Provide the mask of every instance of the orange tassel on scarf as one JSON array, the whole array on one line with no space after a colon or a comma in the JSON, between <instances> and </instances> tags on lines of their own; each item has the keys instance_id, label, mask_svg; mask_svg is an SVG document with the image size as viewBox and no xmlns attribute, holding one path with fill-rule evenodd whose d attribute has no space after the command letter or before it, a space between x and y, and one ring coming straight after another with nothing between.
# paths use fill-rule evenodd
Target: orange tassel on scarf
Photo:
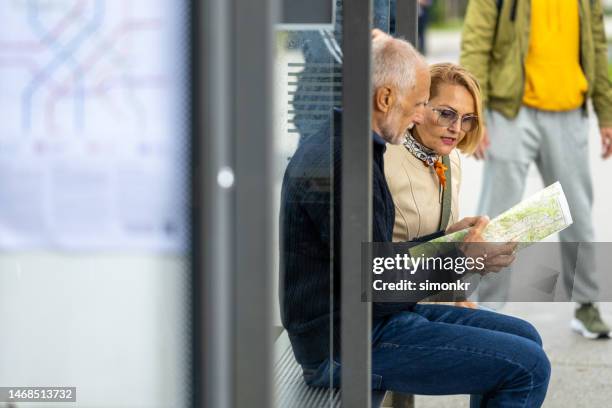
<instances>
[{"instance_id":1,"label":"orange tassel on scarf","mask_svg":"<svg viewBox=\"0 0 612 408\"><path fill-rule=\"evenodd\" d=\"M446 178L445 173L448 168L448 167L443 164L440 158L434 164L434 168L438 178L441 186L444 190L446 186ZM423 164L427 167L429 167L427 163L423 161Z\"/></svg>"},{"instance_id":2,"label":"orange tassel on scarf","mask_svg":"<svg viewBox=\"0 0 612 408\"><path fill-rule=\"evenodd\" d=\"M441 185L443 189L446 187L446 178L445 173L448 168L448 167L444 165L440 159L434 164L434 166L435 170L438 177Z\"/></svg>"}]
</instances>

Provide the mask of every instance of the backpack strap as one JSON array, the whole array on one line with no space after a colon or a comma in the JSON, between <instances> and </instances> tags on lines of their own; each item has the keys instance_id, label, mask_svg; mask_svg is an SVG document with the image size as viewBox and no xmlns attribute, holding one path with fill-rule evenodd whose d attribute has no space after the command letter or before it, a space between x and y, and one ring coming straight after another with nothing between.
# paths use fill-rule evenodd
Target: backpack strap
<instances>
[{"instance_id":1,"label":"backpack strap","mask_svg":"<svg viewBox=\"0 0 612 408\"><path fill-rule=\"evenodd\" d=\"M441 216L440 221L439 230L444 230L447 228L450 218L452 202L452 186L451 169L451 165L449 156L442 156L442 162L447 168L445 173L446 179L446 186L443 191L441 211Z\"/></svg>"},{"instance_id":2,"label":"backpack strap","mask_svg":"<svg viewBox=\"0 0 612 408\"><path fill-rule=\"evenodd\" d=\"M515 21L516 17L517 7L518 0L513 0L511 7L510 18L511 21ZM503 6L504 0L496 0L496 4L498 13L498 24L500 18Z\"/></svg>"},{"instance_id":3,"label":"backpack strap","mask_svg":"<svg viewBox=\"0 0 612 408\"><path fill-rule=\"evenodd\" d=\"M505 0L496 0L496 2L498 13L501 12L502 7L503 5L503 1Z\"/></svg>"}]
</instances>

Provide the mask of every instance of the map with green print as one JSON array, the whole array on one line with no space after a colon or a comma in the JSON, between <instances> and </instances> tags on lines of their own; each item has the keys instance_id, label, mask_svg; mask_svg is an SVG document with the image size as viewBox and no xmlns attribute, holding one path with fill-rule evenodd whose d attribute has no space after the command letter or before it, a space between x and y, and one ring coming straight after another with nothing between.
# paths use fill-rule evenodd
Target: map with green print
<instances>
[{"instance_id":1,"label":"map with green print","mask_svg":"<svg viewBox=\"0 0 612 408\"><path fill-rule=\"evenodd\" d=\"M540 241L566 228L572 224L572 218L566 198L560 183L556 182L513 207L492 220L483 231L483 238L488 242L505 242L514 241L519 243L519 249L527 246L532 243ZM436 243L461 242L467 233L467 229L430 241Z\"/></svg>"}]
</instances>

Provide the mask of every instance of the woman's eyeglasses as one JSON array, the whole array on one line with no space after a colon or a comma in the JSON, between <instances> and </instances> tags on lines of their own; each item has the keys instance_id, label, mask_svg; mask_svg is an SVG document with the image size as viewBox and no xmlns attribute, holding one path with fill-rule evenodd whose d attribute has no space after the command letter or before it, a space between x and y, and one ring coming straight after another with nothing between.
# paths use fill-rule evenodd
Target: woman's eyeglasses
<instances>
[{"instance_id":1,"label":"woman's eyeglasses","mask_svg":"<svg viewBox=\"0 0 612 408\"><path fill-rule=\"evenodd\" d=\"M457 112L451 109L447 108L430 108L437 114L436 125L444 127L451 127L459 120L459 116ZM465 132L470 132L478 127L478 117L472 114L468 114L461 117L461 124L460 128Z\"/></svg>"}]
</instances>

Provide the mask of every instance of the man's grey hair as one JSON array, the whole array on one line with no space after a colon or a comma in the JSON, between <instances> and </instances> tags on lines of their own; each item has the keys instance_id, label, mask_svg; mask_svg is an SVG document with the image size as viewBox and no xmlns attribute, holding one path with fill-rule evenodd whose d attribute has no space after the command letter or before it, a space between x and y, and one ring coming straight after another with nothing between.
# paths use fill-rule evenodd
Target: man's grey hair
<instances>
[{"instance_id":1,"label":"man's grey hair","mask_svg":"<svg viewBox=\"0 0 612 408\"><path fill-rule=\"evenodd\" d=\"M411 44L406 41L386 36L386 37L374 40L372 46L372 88L374 93L379 87L394 87L403 96L416 85L416 70L419 68L426 68L427 65L423 57Z\"/></svg>"}]
</instances>

